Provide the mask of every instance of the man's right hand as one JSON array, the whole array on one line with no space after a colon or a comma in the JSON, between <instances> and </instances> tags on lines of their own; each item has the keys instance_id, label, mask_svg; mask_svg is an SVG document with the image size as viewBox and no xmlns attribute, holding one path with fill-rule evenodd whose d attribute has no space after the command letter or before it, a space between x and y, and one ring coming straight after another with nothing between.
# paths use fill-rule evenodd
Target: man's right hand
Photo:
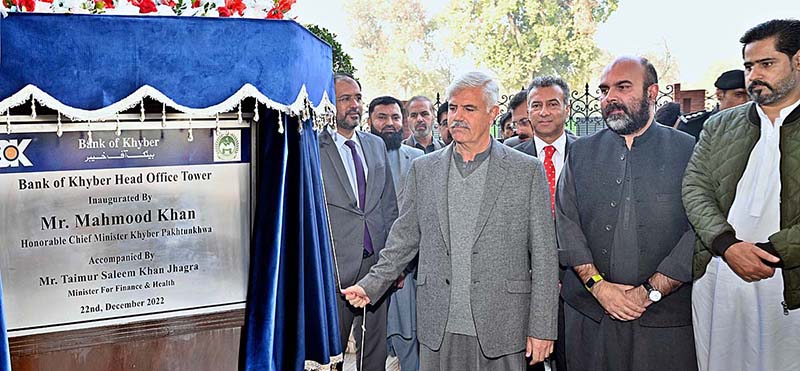
<instances>
[{"instance_id":1,"label":"man's right hand","mask_svg":"<svg viewBox=\"0 0 800 371\"><path fill-rule=\"evenodd\" d=\"M746 282L753 282L772 277L775 273L775 269L765 264L764 260L773 263L778 263L781 259L766 252L754 244L747 242L739 242L730 246L723 255L723 258L735 273Z\"/></svg>"},{"instance_id":2,"label":"man's right hand","mask_svg":"<svg viewBox=\"0 0 800 371\"><path fill-rule=\"evenodd\" d=\"M604 280L595 284L591 292L605 310L612 318L623 321L628 321L638 319L645 311L645 307L639 304L628 295L626 295L626 291L634 288L634 286L613 283Z\"/></svg>"},{"instance_id":3,"label":"man's right hand","mask_svg":"<svg viewBox=\"0 0 800 371\"><path fill-rule=\"evenodd\" d=\"M357 308L362 308L369 304L370 300L363 288L358 285L354 285L340 291L345 297L348 302L353 306Z\"/></svg>"}]
</instances>

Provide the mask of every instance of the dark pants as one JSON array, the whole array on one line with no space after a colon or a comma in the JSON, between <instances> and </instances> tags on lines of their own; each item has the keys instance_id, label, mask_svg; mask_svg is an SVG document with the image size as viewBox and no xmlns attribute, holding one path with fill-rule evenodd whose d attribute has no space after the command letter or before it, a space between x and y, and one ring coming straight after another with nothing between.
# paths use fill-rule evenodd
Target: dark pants
<instances>
[{"instance_id":1,"label":"dark pants","mask_svg":"<svg viewBox=\"0 0 800 371\"><path fill-rule=\"evenodd\" d=\"M638 320L622 322L605 317L598 323L573 308L568 304L564 304L567 366L570 371L691 371L697 370L697 365L692 326L668 327L655 328L642 326Z\"/></svg>"},{"instance_id":2,"label":"dark pants","mask_svg":"<svg viewBox=\"0 0 800 371\"><path fill-rule=\"evenodd\" d=\"M387 312L386 295L376 302L367 306L366 323L366 337L364 341L364 347L363 368L361 363L361 328L360 324L364 314L364 309L353 307L347 303L343 296L337 295L337 302L339 321L340 337L343 351L346 349L351 329L355 318L359 316L359 326L354 329L355 333L357 353L357 365L359 370L371 371L376 370L384 370L387 356L386 336ZM358 275L358 280L364 277L378 260L378 253L363 259ZM336 367L342 371L343 364L339 363Z\"/></svg>"},{"instance_id":3,"label":"dark pants","mask_svg":"<svg viewBox=\"0 0 800 371\"><path fill-rule=\"evenodd\" d=\"M525 371L525 364L524 351L495 358L488 358L483 355L477 337L450 333L445 333L442 345L437 352L420 343L420 371Z\"/></svg>"}]
</instances>

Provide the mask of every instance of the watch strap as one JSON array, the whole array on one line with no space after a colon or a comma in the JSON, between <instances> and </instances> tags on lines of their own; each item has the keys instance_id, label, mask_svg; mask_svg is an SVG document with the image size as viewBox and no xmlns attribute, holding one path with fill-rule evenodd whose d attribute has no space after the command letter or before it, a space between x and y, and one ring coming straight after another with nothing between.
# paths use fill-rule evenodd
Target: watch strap
<instances>
[{"instance_id":1,"label":"watch strap","mask_svg":"<svg viewBox=\"0 0 800 371\"><path fill-rule=\"evenodd\" d=\"M594 285L599 282L604 280L604 278L599 274L595 274L590 277L585 283L585 288L589 291L591 292Z\"/></svg>"}]
</instances>

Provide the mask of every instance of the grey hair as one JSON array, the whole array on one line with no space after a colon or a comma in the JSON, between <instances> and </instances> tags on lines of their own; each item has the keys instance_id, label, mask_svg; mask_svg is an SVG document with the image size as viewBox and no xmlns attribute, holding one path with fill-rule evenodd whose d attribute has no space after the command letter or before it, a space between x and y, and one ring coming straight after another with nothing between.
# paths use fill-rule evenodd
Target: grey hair
<instances>
[{"instance_id":1,"label":"grey hair","mask_svg":"<svg viewBox=\"0 0 800 371\"><path fill-rule=\"evenodd\" d=\"M499 86L496 79L487 74L482 72L474 71L459 76L450 84L446 90L446 100L451 101L452 96L456 93L467 88L480 88L482 89L484 101L489 109L498 103L499 95Z\"/></svg>"}]
</instances>

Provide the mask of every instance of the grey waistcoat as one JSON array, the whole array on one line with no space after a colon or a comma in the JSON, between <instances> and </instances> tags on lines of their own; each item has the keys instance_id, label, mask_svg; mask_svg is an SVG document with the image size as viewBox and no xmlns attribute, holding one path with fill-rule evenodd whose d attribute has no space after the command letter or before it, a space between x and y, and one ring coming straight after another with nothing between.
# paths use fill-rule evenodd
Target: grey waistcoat
<instances>
[{"instance_id":1,"label":"grey waistcoat","mask_svg":"<svg viewBox=\"0 0 800 371\"><path fill-rule=\"evenodd\" d=\"M470 302L472 244L476 230L476 221L480 209L487 173L488 166L485 161L464 179L455 165L455 159L451 158L448 180L448 208L450 229L452 285L450 305L446 331L453 333L476 336L476 332Z\"/></svg>"}]
</instances>

